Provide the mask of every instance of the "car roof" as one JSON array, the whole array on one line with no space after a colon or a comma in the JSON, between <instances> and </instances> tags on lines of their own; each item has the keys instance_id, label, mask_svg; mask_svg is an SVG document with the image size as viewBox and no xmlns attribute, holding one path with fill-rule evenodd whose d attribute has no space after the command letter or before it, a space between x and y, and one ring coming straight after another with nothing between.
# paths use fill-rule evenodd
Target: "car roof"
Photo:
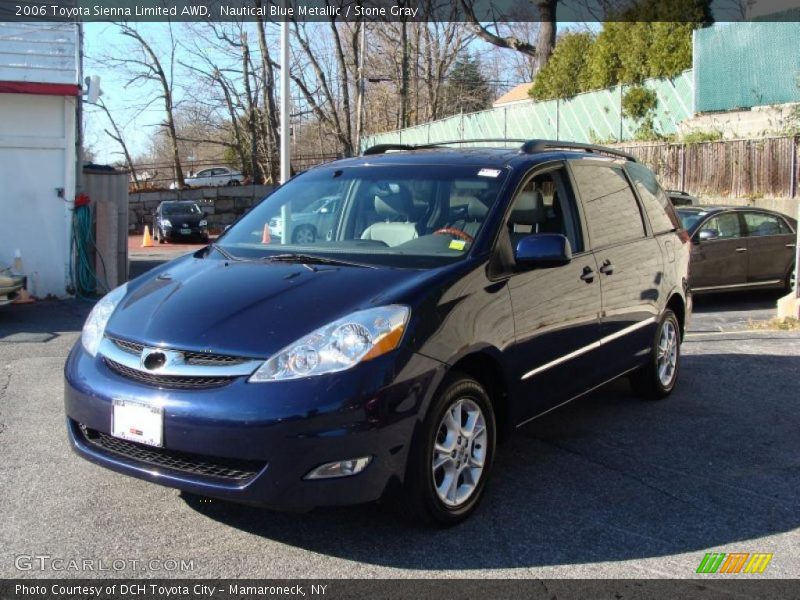
<instances>
[{"instance_id":1,"label":"car roof","mask_svg":"<svg viewBox=\"0 0 800 600\"><path fill-rule=\"evenodd\" d=\"M374 154L369 154L351 158L342 159L319 166L322 167L348 167L393 165L470 166L501 168L515 168L531 166L552 160L563 160L569 158L596 158L609 160L615 157L598 154L591 154L584 151L552 150L530 153L523 153L517 148L484 147L480 148L460 148L439 147L435 148L423 148Z\"/></svg>"},{"instance_id":2,"label":"car roof","mask_svg":"<svg viewBox=\"0 0 800 600\"><path fill-rule=\"evenodd\" d=\"M466 139L413 146L404 144L380 144L367 148L361 156L338 160L319 167L354 167L384 165L423 165L446 166L469 165L500 168L525 168L551 160L571 158L595 158L636 162L635 157L621 150L585 143L558 140L493 138L495 139Z\"/></svg>"}]
</instances>

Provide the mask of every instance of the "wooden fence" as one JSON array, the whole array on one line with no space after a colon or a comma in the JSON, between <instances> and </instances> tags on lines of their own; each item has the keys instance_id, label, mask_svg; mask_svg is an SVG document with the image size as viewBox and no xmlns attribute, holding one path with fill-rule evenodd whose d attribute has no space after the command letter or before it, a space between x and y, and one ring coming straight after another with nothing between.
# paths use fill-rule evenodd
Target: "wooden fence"
<instances>
[{"instance_id":1,"label":"wooden fence","mask_svg":"<svg viewBox=\"0 0 800 600\"><path fill-rule=\"evenodd\" d=\"M798 178L798 145L800 138L794 136L744 140L729 140L688 144L678 143L650 143L622 145L618 147L631 153L656 172L664 188L682 190L695 194L718 197L743 198L793 198L797 196Z\"/></svg>"}]
</instances>

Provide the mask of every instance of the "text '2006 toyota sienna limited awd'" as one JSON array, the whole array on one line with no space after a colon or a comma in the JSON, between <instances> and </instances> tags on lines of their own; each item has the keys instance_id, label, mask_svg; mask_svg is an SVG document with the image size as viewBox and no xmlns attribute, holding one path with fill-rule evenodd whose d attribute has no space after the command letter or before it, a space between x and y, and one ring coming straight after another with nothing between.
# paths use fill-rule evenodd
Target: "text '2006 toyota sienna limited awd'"
<instances>
[{"instance_id":1,"label":"text '2006 toyota sienna limited awd'","mask_svg":"<svg viewBox=\"0 0 800 600\"><path fill-rule=\"evenodd\" d=\"M654 174L626 154L592 146L535 140L512 148L373 147L362 156L320 166L297 176L253 208L211 246L168 263L112 291L95 305L65 366L67 430L75 451L89 460L122 473L205 496L276 507L302 507L369 502L388 494L400 499L406 513L447 525L465 519L478 505L489 477L498 437L561 404L626 373L639 393L655 399L669 395L677 381L682 334L692 306L687 288L688 240ZM307 207L325 196L338 198L332 213L309 219ZM292 237L293 226L314 227L314 236ZM279 232L269 229L276 218L283 224Z\"/></svg>"}]
</instances>

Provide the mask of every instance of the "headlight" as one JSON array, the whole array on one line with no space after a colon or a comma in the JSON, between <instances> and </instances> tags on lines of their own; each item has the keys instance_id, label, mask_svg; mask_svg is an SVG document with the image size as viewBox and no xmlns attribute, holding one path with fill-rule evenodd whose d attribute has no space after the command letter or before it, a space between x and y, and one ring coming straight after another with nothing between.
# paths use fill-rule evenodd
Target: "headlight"
<instances>
[{"instance_id":1,"label":"headlight","mask_svg":"<svg viewBox=\"0 0 800 600\"><path fill-rule=\"evenodd\" d=\"M167 219L162 219L162 226L165 227L172 227L171 221Z\"/></svg>"},{"instance_id":2,"label":"headlight","mask_svg":"<svg viewBox=\"0 0 800 600\"><path fill-rule=\"evenodd\" d=\"M207 220L204 219L199 222L199 227L206 227L208 223L207 224Z\"/></svg>"},{"instance_id":3,"label":"headlight","mask_svg":"<svg viewBox=\"0 0 800 600\"><path fill-rule=\"evenodd\" d=\"M283 381L343 371L361 362L375 358L393 350L399 345L409 317L409 307L394 305L359 311L316 330L280 351L265 362L250 378L249 382Z\"/></svg>"},{"instance_id":4,"label":"headlight","mask_svg":"<svg viewBox=\"0 0 800 600\"><path fill-rule=\"evenodd\" d=\"M85 350L92 356L96 356L102 340L106 326L110 318L118 304L125 295L127 290L127 284L123 284L113 290L97 302L91 311L83 327L81 338L82 344Z\"/></svg>"}]
</instances>

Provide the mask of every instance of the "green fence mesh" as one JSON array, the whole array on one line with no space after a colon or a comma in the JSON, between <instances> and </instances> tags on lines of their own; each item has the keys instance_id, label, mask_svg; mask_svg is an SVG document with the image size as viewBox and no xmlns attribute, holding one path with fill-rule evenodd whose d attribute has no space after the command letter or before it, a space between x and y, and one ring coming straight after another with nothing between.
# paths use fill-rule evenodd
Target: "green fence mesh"
<instances>
[{"instance_id":1,"label":"green fence mesh","mask_svg":"<svg viewBox=\"0 0 800 600\"><path fill-rule=\"evenodd\" d=\"M584 142L613 142L632 139L639 125L622 116L620 105L624 91L617 87L582 94L567 100L538 102L528 101L484 111L454 116L418 126L366 137L363 146L385 143L419 144L468 139L503 138L534 138L557 139ZM673 80L650 79L645 82L645 86L655 91L658 99L658 107L654 120L655 129L663 135L675 133L679 122L691 116L692 72L686 71Z\"/></svg>"},{"instance_id":2,"label":"green fence mesh","mask_svg":"<svg viewBox=\"0 0 800 600\"><path fill-rule=\"evenodd\" d=\"M694 66L696 81L696 112L724 111L732 109L800 101L800 22L751 22L723 24L697 31L695 39Z\"/></svg>"}]
</instances>

